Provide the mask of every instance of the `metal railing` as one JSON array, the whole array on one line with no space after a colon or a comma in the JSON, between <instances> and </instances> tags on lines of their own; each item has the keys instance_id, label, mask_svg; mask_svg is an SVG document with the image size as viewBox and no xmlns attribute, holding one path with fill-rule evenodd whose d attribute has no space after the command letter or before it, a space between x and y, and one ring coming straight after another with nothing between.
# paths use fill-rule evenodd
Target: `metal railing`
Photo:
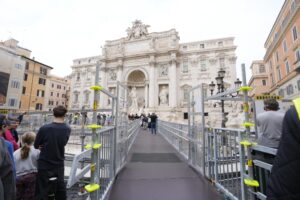
<instances>
[{"instance_id":1,"label":"metal railing","mask_svg":"<svg viewBox=\"0 0 300 200\"><path fill-rule=\"evenodd\" d=\"M129 123L128 126L129 131L122 139L118 140L116 144L114 142L114 136L117 132L116 127L110 127L98 130L96 134L98 134L100 142L102 146L98 150L98 158L95 164L99 166L98 170L94 172L98 177L100 188L95 196L96 200L105 199L108 193L111 188L117 174L127 162L127 156L130 149L138 132L139 128L139 119ZM86 163L82 168L81 162L85 160L90 160L92 151L89 149L75 155L72 163L72 167L70 173L67 185L67 188L71 188L75 184L79 182L83 178L89 176L90 169L93 167L91 163ZM114 148L118 149L116 155L114 153ZM118 166L117 171L115 171L115 166Z\"/></svg>"},{"instance_id":2,"label":"metal railing","mask_svg":"<svg viewBox=\"0 0 300 200\"><path fill-rule=\"evenodd\" d=\"M167 122L159 120L158 125L158 131L186 160L186 162L201 174L207 177L224 195L233 200L242 199L266 199L266 185L272 167L272 163L277 151L278 150L258 145L252 141L255 137L254 133L250 139L251 140L245 140L246 132L242 130L222 128L205 128L205 145L204 147L205 151L202 151L201 132L200 126L196 128L198 137L194 138L188 137L187 125ZM258 188L245 183L245 180L257 181L259 185ZM191 156L195 158L195 162L192 162ZM205 158L205 164L202 163L203 157ZM204 175L203 166L205 167L205 173ZM251 155L256 151L256 155ZM265 156L257 156L261 154Z\"/></svg>"}]
</instances>

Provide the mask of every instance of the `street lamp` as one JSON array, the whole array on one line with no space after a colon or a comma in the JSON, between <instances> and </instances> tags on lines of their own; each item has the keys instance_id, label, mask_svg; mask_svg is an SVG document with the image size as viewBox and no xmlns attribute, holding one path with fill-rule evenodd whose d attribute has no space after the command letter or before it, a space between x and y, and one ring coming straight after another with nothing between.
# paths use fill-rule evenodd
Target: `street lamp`
<instances>
[{"instance_id":1,"label":"street lamp","mask_svg":"<svg viewBox=\"0 0 300 200\"><path fill-rule=\"evenodd\" d=\"M214 79L216 79L216 84L212 81L209 85L208 84L211 95L213 95L213 92L216 85L217 83L217 94L225 91L224 79L226 71L225 70L221 68L218 72L218 76ZM224 101L225 100L221 99L222 122L221 127L224 128L226 127L225 122L225 114L224 105ZM235 84L235 88L239 88L240 87L242 82L237 78L237 80L233 83ZM230 94L231 97L236 97L238 94L238 90L236 95Z\"/></svg>"}]
</instances>

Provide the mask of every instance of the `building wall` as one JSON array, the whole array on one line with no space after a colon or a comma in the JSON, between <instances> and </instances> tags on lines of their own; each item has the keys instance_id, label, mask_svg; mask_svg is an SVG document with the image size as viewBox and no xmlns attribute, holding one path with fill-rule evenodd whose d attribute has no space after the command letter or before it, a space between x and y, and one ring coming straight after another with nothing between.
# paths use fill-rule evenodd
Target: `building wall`
<instances>
[{"instance_id":1,"label":"building wall","mask_svg":"<svg viewBox=\"0 0 300 200\"><path fill-rule=\"evenodd\" d=\"M252 89L249 94L252 96L264 94L268 93L268 92L270 88L270 82L268 78L268 69L264 64L263 60L259 61L253 61L250 68L252 71L252 77L251 77L248 85L251 87L252 87Z\"/></svg>"},{"instance_id":2,"label":"building wall","mask_svg":"<svg viewBox=\"0 0 300 200\"><path fill-rule=\"evenodd\" d=\"M45 110L47 110L51 111L55 107L58 105L62 105L67 107L67 91L68 91L70 87L70 83L68 78L63 78L54 76L50 76L48 79L47 84L47 91L45 97Z\"/></svg>"},{"instance_id":3,"label":"building wall","mask_svg":"<svg viewBox=\"0 0 300 200\"><path fill-rule=\"evenodd\" d=\"M7 48L2 48L0 43L0 86L0 109L18 110L20 102L23 83L23 77L25 65L25 61L18 55L14 53L16 52Z\"/></svg>"},{"instance_id":4,"label":"building wall","mask_svg":"<svg viewBox=\"0 0 300 200\"><path fill-rule=\"evenodd\" d=\"M269 71L269 78L271 86L269 92L284 96L286 98L293 98L300 97L300 93L297 87L297 81L300 80L299 72L300 49L300 2L297 0L286 0L275 22L267 40L265 44L266 52L264 57L264 61ZM291 93L291 88L294 90Z\"/></svg>"},{"instance_id":5,"label":"building wall","mask_svg":"<svg viewBox=\"0 0 300 200\"><path fill-rule=\"evenodd\" d=\"M49 75L52 68L35 60L24 57L23 57L26 61L24 77L23 85L25 92L22 92L22 99L21 104L20 111L46 110L46 104L45 100L47 88L47 83L49 80ZM45 70L46 71L41 72L41 68ZM45 83L40 81L45 80ZM27 76L27 80L25 80L26 75Z\"/></svg>"}]
</instances>

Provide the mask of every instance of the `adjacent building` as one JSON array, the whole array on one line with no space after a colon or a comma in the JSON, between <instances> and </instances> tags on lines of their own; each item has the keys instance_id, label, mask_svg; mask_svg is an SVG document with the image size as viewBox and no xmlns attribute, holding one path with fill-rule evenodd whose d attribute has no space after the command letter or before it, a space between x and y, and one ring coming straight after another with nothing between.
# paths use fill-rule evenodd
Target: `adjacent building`
<instances>
[{"instance_id":1,"label":"adjacent building","mask_svg":"<svg viewBox=\"0 0 300 200\"><path fill-rule=\"evenodd\" d=\"M55 107L58 105L62 105L68 107L68 98L70 87L70 80L67 78L63 78L55 76L53 76L53 75L49 77L47 82L46 85L47 88L45 96L45 110L51 111Z\"/></svg>"},{"instance_id":2,"label":"adjacent building","mask_svg":"<svg viewBox=\"0 0 300 200\"><path fill-rule=\"evenodd\" d=\"M268 79L270 83L269 94L277 94L285 98L292 99L300 97L300 78L299 74L300 70L300 6L300 0L286 0L283 5L265 43L266 52L264 58L264 62L268 72Z\"/></svg>"},{"instance_id":3,"label":"adjacent building","mask_svg":"<svg viewBox=\"0 0 300 200\"><path fill-rule=\"evenodd\" d=\"M20 107L20 111L43 111L47 110L47 106L48 102L46 102L46 95L47 87L48 81L49 83L50 72L53 68L47 65L37 61L34 58L32 59L24 56L22 57L25 62L25 71L23 75L23 81L21 101Z\"/></svg>"},{"instance_id":4,"label":"adjacent building","mask_svg":"<svg viewBox=\"0 0 300 200\"><path fill-rule=\"evenodd\" d=\"M30 56L31 51L22 47L18 46L18 40L10 39L0 43L0 109L11 110L18 110L21 104L21 98L22 94L23 82L24 73L26 62L22 56Z\"/></svg>"},{"instance_id":5,"label":"adjacent building","mask_svg":"<svg viewBox=\"0 0 300 200\"><path fill-rule=\"evenodd\" d=\"M181 120L188 111L188 90L193 87L202 83L206 84L207 88L205 94L209 94L208 88L208 84L217 77L217 72L223 68L226 72L224 80L226 88L231 86L236 79L236 56L235 52L236 48L233 37L215 39L185 43L180 43L180 38L177 31L173 29L166 31L148 33L148 25L143 24L140 20L136 20L131 27L127 29L127 36L116 40L106 41L102 51L102 55L77 59L73 61L72 69L71 92L71 99L70 106L75 109L87 108L91 108L93 104L93 93L90 89L90 86L94 85L96 63L99 62L100 68L100 84L105 88L115 94L118 81L130 87L129 113L156 112L162 118L174 119ZM110 107L111 103L105 95L100 97L100 104L102 108Z\"/></svg>"},{"instance_id":6,"label":"adjacent building","mask_svg":"<svg viewBox=\"0 0 300 200\"><path fill-rule=\"evenodd\" d=\"M249 81L249 86L253 88L252 89L250 92L250 96L268 94L269 92L270 85L268 77L268 72L263 60L256 60L258 61L253 61L250 67L250 68L252 72L252 76Z\"/></svg>"}]
</instances>

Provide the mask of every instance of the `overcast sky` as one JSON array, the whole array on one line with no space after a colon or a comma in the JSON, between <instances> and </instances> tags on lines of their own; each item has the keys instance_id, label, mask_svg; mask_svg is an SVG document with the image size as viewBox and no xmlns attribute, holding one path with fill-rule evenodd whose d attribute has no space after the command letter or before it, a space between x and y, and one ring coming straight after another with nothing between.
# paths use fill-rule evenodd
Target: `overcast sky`
<instances>
[{"instance_id":1,"label":"overcast sky","mask_svg":"<svg viewBox=\"0 0 300 200\"><path fill-rule=\"evenodd\" d=\"M102 54L100 46L104 46L106 40L111 40L126 36L126 30L135 19L139 19L144 23L150 25L149 32L165 31L174 28L179 32L180 42L190 42L225 37L235 37L235 43L238 47L236 53L238 58L237 63L237 75L241 77L240 63L245 63L248 68L253 60L262 59L265 53L264 44L269 33L285 0L1 0L0 23L0 40L5 40L11 38L18 39L20 46L30 49L36 60L53 67L52 74L62 76L69 75L73 59L98 55Z\"/></svg>"}]
</instances>

